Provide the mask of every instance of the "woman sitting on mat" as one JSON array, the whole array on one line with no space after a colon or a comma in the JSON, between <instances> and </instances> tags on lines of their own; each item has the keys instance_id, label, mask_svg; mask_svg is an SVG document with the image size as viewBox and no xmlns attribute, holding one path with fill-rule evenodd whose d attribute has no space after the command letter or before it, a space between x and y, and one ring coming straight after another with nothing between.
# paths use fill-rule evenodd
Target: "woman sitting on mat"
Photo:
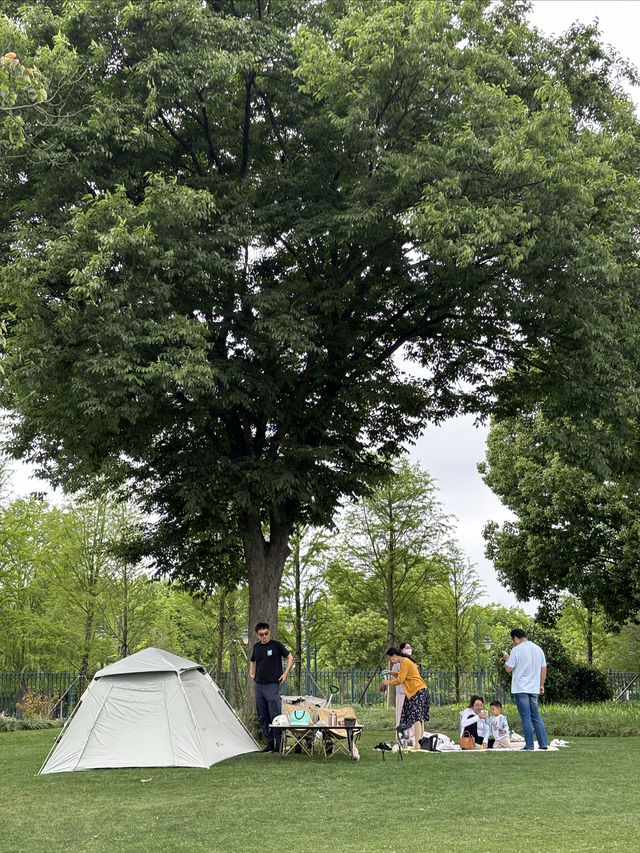
<instances>
[{"instance_id":1,"label":"woman sitting on mat","mask_svg":"<svg viewBox=\"0 0 640 853\"><path fill-rule=\"evenodd\" d=\"M427 687L418 670L415 659L411 655L401 653L399 649L392 647L385 652L390 664L399 664L401 669L396 673L390 673L396 678L383 680L383 685L388 686L402 685L405 693L405 699L401 710L400 721L397 727L399 731L405 731L414 726L414 742L417 748L424 733L424 721L429 720L430 697Z\"/></svg>"},{"instance_id":2,"label":"woman sitting on mat","mask_svg":"<svg viewBox=\"0 0 640 853\"><path fill-rule=\"evenodd\" d=\"M490 728L487 720L488 716L488 712L484 710L483 697L476 695L472 695L470 699L469 706L461 712L460 721L460 736L466 731L473 736L477 745L484 749L488 748L488 743Z\"/></svg>"}]
</instances>

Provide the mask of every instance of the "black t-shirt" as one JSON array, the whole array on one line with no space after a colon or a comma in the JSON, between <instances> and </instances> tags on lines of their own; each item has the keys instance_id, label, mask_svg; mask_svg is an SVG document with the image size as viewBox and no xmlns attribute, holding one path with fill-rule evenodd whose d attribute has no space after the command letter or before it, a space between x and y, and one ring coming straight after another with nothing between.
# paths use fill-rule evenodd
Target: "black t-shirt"
<instances>
[{"instance_id":1,"label":"black t-shirt","mask_svg":"<svg viewBox=\"0 0 640 853\"><path fill-rule=\"evenodd\" d=\"M263 684L278 682L282 673L282 658L288 658L289 652L283 644L275 640L270 640L266 643L258 642L254 645L251 660L256 662L255 673L255 682Z\"/></svg>"}]
</instances>

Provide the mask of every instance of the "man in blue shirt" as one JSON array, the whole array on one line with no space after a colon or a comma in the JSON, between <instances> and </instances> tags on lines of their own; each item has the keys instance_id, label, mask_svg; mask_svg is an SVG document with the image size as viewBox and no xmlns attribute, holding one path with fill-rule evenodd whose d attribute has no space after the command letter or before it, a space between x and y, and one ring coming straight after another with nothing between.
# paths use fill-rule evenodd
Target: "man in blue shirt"
<instances>
[{"instance_id":1,"label":"man in blue shirt","mask_svg":"<svg viewBox=\"0 0 640 853\"><path fill-rule=\"evenodd\" d=\"M511 690L521 719L526 750L534 750L534 729L540 749L547 749L547 741L546 730L538 709L539 696L543 693L547 670L545 655L541 648L529 640L522 629L514 629L510 632L514 646L510 653L504 652L506 672L512 672L512 683Z\"/></svg>"}]
</instances>

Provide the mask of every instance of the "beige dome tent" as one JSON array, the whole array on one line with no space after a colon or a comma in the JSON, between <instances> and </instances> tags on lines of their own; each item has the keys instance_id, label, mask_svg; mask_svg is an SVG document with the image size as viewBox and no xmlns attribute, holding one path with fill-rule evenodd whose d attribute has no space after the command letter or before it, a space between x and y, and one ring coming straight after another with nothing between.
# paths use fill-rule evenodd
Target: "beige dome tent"
<instances>
[{"instance_id":1,"label":"beige dome tent","mask_svg":"<svg viewBox=\"0 0 640 853\"><path fill-rule=\"evenodd\" d=\"M39 772L46 773L103 768L177 766L206 768L231 756L259 750L258 745L243 725L214 682L201 665L156 648L147 648L97 672Z\"/></svg>"}]
</instances>

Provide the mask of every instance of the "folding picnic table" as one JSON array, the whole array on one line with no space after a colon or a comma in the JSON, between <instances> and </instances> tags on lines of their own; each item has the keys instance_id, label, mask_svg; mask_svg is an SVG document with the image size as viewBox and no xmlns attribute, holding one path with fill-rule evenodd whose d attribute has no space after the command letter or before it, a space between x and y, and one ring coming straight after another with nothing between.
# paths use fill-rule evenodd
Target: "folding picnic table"
<instances>
[{"instance_id":1,"label":"folding picnic table","mask_svg":"<svg viewBox=\"0 0 640 853\"><path fill-rule=\"evenodd\" d=\"M351 759L355 761L354 752L354 746L359 737L362 730L362 725L354 725L350 726L340 725L331 726L314 724L300 725L290 725L283 726L270 726L271 730L280 732L278 760L295 751L298 746L300 752L309 756L313 755L316 742L320 744L321 754L327 757L343 751L348 754ZM321 732L321 738L317 739L317 732Z\"/></svg>"}]
</instances>

